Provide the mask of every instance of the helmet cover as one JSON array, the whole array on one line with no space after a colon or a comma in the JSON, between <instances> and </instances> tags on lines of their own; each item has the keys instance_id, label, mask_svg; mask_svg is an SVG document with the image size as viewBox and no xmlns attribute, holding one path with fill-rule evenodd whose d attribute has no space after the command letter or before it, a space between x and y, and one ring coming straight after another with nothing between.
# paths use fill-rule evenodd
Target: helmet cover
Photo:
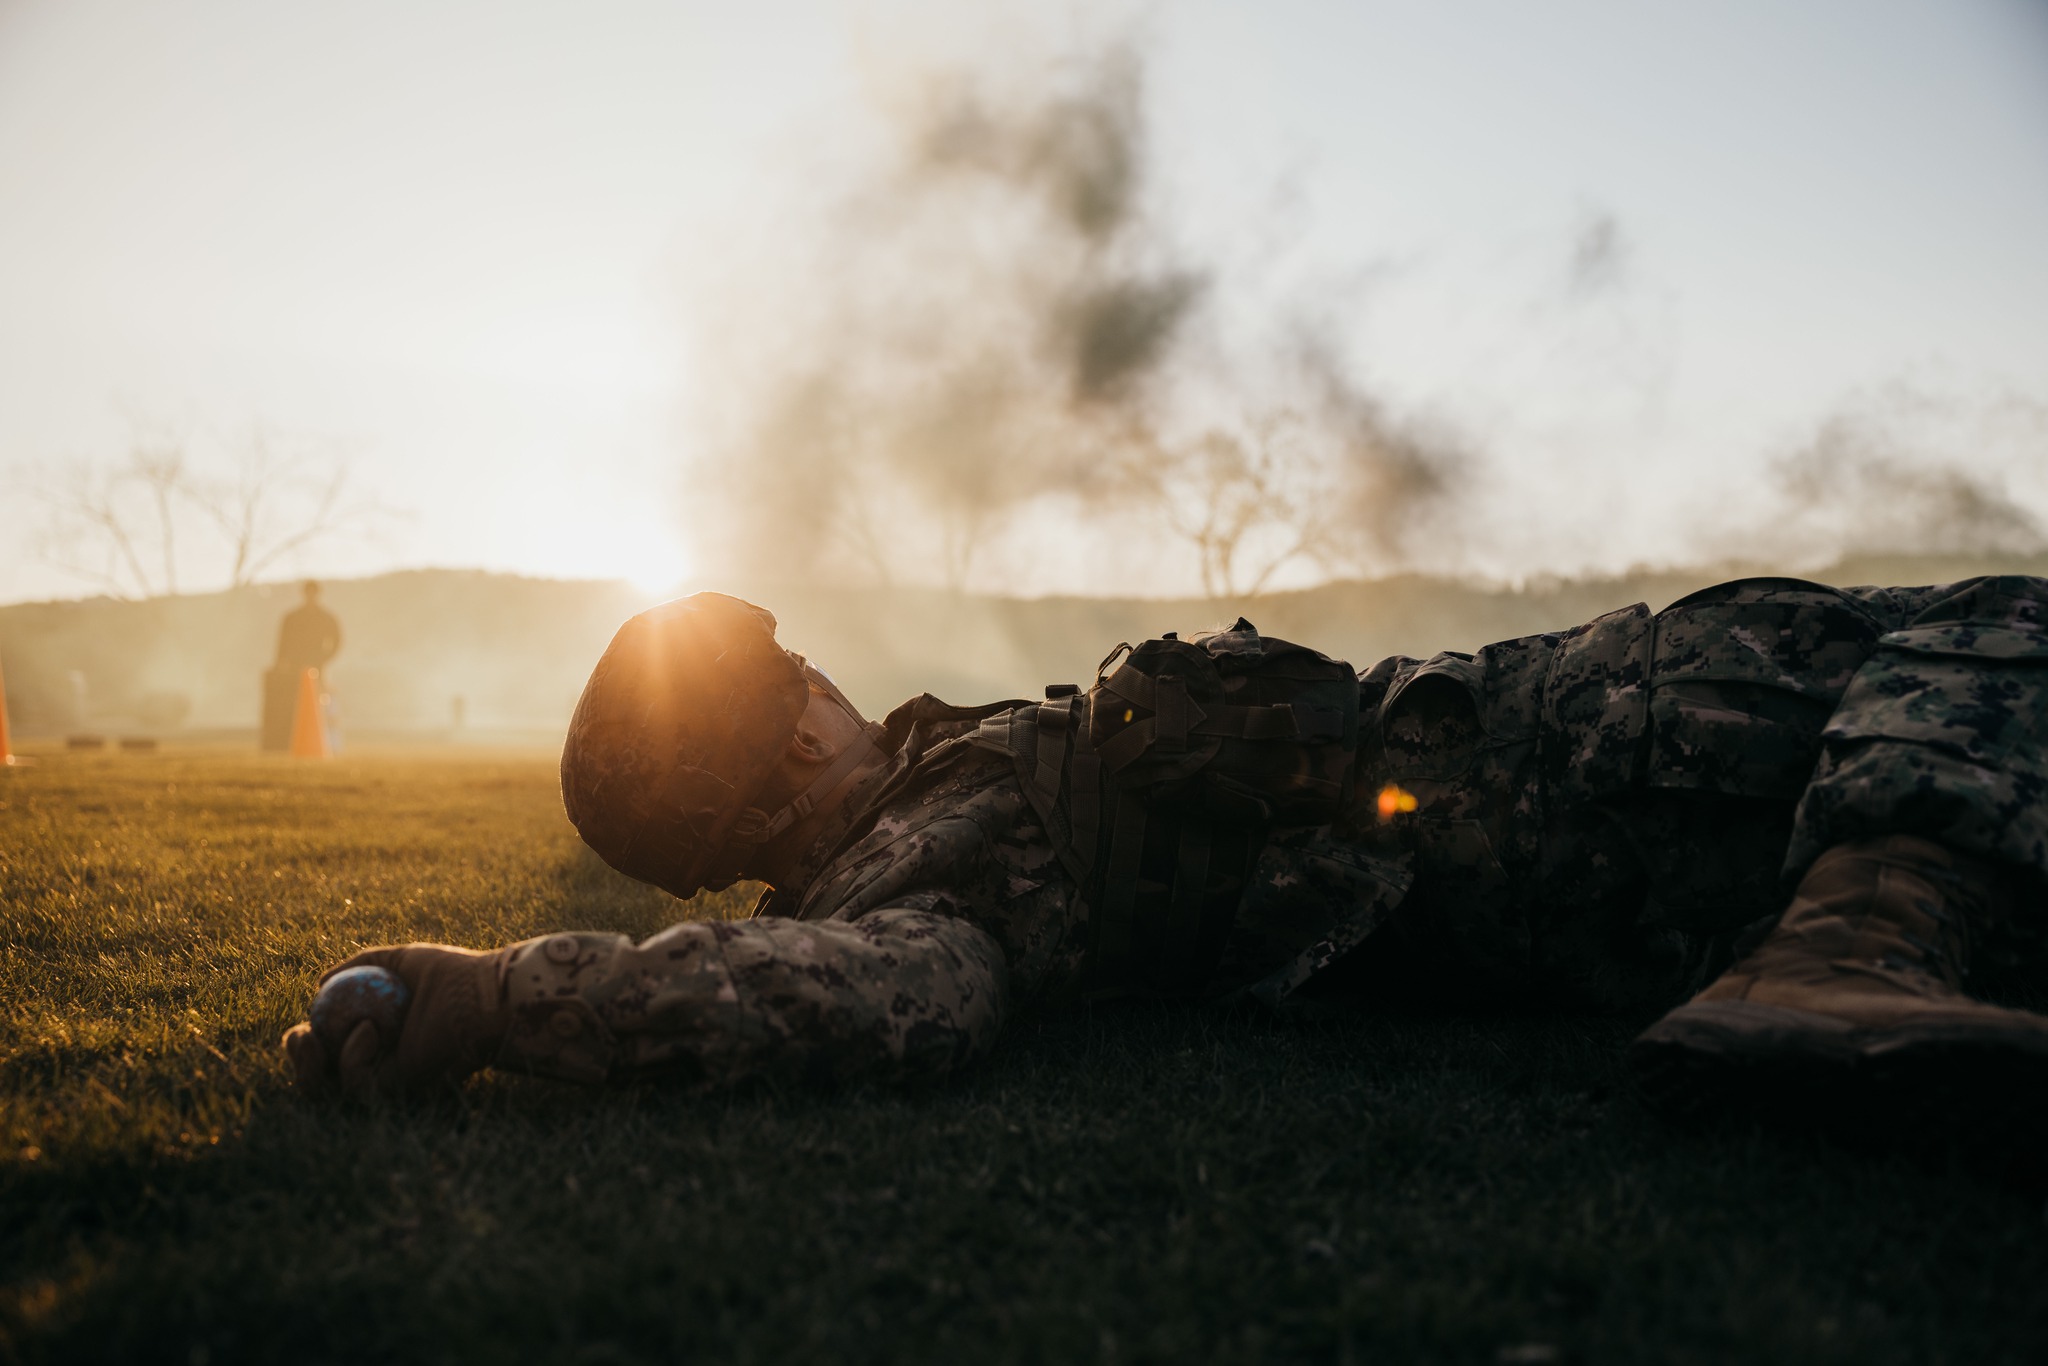
<instances>
[{"instance_id":1,"label":"helmet cover","mask_svg":"<svg viewBox=\"0 0 2048 1366\"><path fill-rule=\"evenodd\" d=\"M755 797L796 732L809 692L800 662L774 642L775 618L764 609L726 595L706 591L638 613L622 625L596 665L572 715L561 759L562 797L568 817L586 843L613 868L686 898L705 887L721 888L737 879L737 869L712 867L735 820Z\"/></svg>"}]
</instances>

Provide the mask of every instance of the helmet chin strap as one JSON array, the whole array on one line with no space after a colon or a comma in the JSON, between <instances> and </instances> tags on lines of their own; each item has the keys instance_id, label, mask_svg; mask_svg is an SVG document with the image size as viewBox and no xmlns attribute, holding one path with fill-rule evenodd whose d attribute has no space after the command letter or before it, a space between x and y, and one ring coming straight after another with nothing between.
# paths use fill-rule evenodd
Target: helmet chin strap
<instances>
[{"instance_id":1,"label":"helmet chin strap","mask_svg":"<svg viewBox=\"0 0 2048 1366\"><path fill-rule=\"evenodd\" d=\"M759 846L770 842L819 809L831 807L853 783L864 761L886 757L878 742L885 729L879 723L862 723L862 730L804 790L772 814L751 807L741 812L726 838L733 844ZM860 714L831 679L799 656L807 683L831 699L851 720L860 721Z\"/></svg>"}]
</instances>

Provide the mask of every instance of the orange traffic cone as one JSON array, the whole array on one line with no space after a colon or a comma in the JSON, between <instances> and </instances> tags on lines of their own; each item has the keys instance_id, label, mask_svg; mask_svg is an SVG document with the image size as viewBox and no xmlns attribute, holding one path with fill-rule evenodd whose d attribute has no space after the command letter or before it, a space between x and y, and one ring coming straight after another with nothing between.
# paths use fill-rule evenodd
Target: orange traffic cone
<instances>
[{"instance_id":1,"label":"orange traffic cone","mask_svg":"<svg viewBox=\"0 0 2048 1366\"><path fill-rule=\"evenodd\" d=\"M321 715L319 676L317 668L308 667L302 673L289 753L296 758L330 758L331 751Z\"/></svg>"},{"instance_id":2,"label":"orange traffic cone","mask_svg":"<svg viewBox=\"0 0 2048 1366\"><path fill-rule=\"evenodd\" d=\"M0 675L0 765L14 765L16 759L11 750L7 720L4 675Z\"/></svg>"}]
</instances>

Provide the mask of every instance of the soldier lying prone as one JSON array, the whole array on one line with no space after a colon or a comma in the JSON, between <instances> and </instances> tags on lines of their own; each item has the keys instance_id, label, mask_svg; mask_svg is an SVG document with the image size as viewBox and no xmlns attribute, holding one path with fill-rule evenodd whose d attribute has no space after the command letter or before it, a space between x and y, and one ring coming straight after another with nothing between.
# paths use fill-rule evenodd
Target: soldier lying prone
<instances>
[{"instance_id":1,"label":"soldier lying prone","mask_svg":"<svg viewBox=\"0 0 2048 1366\"><path fill-rule=\"evenodd\" d=\"M2036 1119L2048 1092L2048 1019L1974 995L1987 970L2039 979L2048 861L2048 581L1998 576L1931 588L1841 590L1785 578L1723 583L1654 613L1639 603L1574 628L1421 660L1395 656L1362 672L1239 624L1193 642L1167 638L1111 655L1091 688L962 709L923 695L870 724L821 671L776 643L773 616L735 598L703 593L634 616L600 658L573 718L562 760L563 803L580 834L610 865L683 898L750 878L768 887L749 920L680 923L638 944L615 933L559 933L483 952L424 944L367 950L336 966L388 969L411 995L400 1023L293 1029L283 1042L308 1091L427 1091L491 1066L590 1083L650 1078L715 1088L747 1078L939 1077L973 1063L1019 1014L1117 994L1259 1003L1403 990L1441 1002L1512 997L1538 1008L1667 1011L1632 1046L1629 1063L1651 1102L1673 1112L1867 1104L1919 1087L1941 1115Z\"/></svg>"}]
</instances>

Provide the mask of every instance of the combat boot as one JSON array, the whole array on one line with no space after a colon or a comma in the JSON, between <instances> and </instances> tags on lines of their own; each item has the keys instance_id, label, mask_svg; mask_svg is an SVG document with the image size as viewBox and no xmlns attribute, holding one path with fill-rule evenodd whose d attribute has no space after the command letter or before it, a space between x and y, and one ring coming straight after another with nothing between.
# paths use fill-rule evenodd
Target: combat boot
<instances>
[{"instance_id":1,"label":"combat boot","mask_svg":"<svg viewBox=\"0 0 2048 1366\"><path fill-rule=\"evenodd\" d=\"M1779 922L1759 946L1694 998L1649 1027L1630 1048L1630 1068L1651 1105L1675 1117L1701 1119L1733 1113L1879 1130L1938 1131L2039 1120L2048 1107L2048 1017L1977 1001L1962 990L1973 938L2008 910L2008 895L1995 868L1920 838L1896 836L1833 847L1813 863Z\"/></svg>"}]
</instances>

